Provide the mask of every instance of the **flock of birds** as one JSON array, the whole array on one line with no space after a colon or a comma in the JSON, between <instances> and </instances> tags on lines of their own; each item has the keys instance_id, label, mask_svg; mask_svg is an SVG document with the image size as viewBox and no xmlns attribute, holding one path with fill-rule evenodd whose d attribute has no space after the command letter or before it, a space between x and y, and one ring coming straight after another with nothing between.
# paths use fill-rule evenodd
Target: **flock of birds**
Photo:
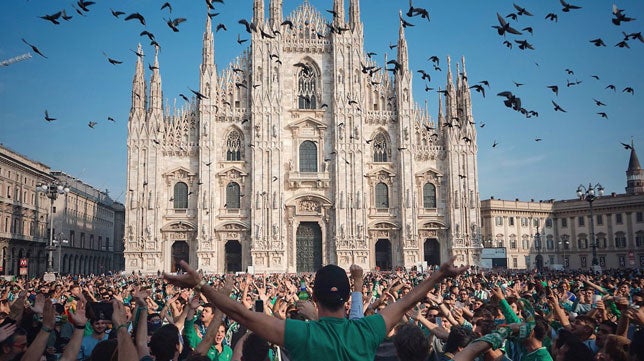
<instances>
[{"instance_id":1,"label":"flock of birds","mask_svg":"<svg viewBox=\"0 0 644 361\"><path fill-rule=\"evenodd\" d=\"M535 50L538 46L529 40L528 35L532 36L536 30L533 25L519 25L524 19L535 18L535 12L513 2L513 11L504 16L497 12L496 20L491 27L502 37L502 45L511 50L515 47L521 51ZM74 16L89 16L96 1L76 0L69 12L65 9L38 17L56 26L71 21ZM519 88L526 84L514 82L515 89L507 89L497 92L506 107L521 114L527 118L539 117L539 111L527 107L519 95ZM287 19L281 23L279 28L261 27L244 18L237 21L247 33L259 32L263 38L274 38L284 27L293 28L293 23ZM430 14L427 9L414 6L413 1L409 0L409 6L406 12L401 11L399 16L401 25L406 28L415 26L414 19L430 22ZM560 104L557 98L562 87L571 88L581 85L582 80L567 78L563 84L551 84L546 87L555 97L551 102L555 112L567 112L565 105ZM173 8L171 2L164 2L159 8L167 17L162 18L172 32L179 32L181 24L188 20L184 17L172 17ZM561 13L551 12L545 15L544 20L557 23L560 17L568 13L584 11L582 6L569 3L563 0L559 0L561 5ZM146 17L139 12L128 13L110 8L111 15L115 18L128 22L138 22L141 26L146 27ZM621 31L622 35L613 47L628 49L637 41L644 43L641 32L629 33ZM625 10L613 5L611 23L616 27L635 21ZM490 81L482 80L469 87L485 98L487 91L491 91ZM599 96L592 99L597 109L596 115L607 120L609 116L605 109L606 105ZM431 78L430 70L421 69L417 71L428 92L435 89L430 86ZM161 46L154 35L148 28L144 28L139 35L148 39L151 45L159 49ZM224 0L204 0L209 9L208 14L212 20L219 15L215 8L215 3L223 4ZM621 90L622 93L634 95L636 89L627 85L619 88L614 84L607 84L605 88L614 92ZM23 38L22 41L36 54L45 59L49 58L37 45ZM318 37L325 37L332 33L341 33L350 29L335 26L329 21L327 34L317 34ZM401 65L393 58L386 63L385 70L394 73L401 70ZM372 76L381 70L381 67L362 65L362 73ZM441 71L439 57L433 54L428 59L434 71ZM607 41L601 38L587 39L595 47L606 47ZM123 61L103 52L106 59L112 65L121 65ZM228 27L222 22L215 25L215 31L228 31ZM44 120L50 122L57 120L45 109ZM448 120L444 126L459 126L458 119ZM187 87L198 99L206 99L205 95ZM237 33L237 43L241 45L249 40ZM271 59L281 64L278 54L271 54ZM564 69L568 77L575 75L573 69ZM99 123L91 120L87 126L93 128ZM357 106L357 101L348 98L349 105ZM292 66L306 68L307 64L299 63ZM178 94L187 102L191 100L184 94ZM370 58L377 53L369 51L366 55ZM142 58L143 54L130 49L137 56ZM336 18L337 14L332 10L326 10ZM598 75L591 75L597 81L601 80ZM393 49L398 45L390 44L388 49ZM0 64L7 66L12 63L6 61ZM500 143L495 140L492 147L496 147ZM114 117L106 117L110 121L115 122ZM486 123L479 123L480 127L484 127ZM154 69L154 65L148 65L150 69ZM247 85L239 83L238 87ZM534 140L541 141L542 137ZM257 83L254 87L262 85Z\"/></svg>"}]
</instances>

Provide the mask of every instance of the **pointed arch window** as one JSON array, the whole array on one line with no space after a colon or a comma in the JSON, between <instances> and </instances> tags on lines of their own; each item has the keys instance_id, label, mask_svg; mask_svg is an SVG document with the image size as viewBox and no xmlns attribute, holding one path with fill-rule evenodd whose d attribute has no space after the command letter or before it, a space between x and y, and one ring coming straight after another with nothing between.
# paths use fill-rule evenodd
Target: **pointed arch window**
<instances>
[{"instance_id":1,"label":"pointed arch window","mask_svg":"<svg viewBox=\"0 0 644 361\"><path fill-rule=\"evenodd\" d=\"M240 197L241 197L239 184L235 182L229 182L226 188L226 207L229 209L240 209Z\"/></svg>"},{"instance_id":2,"label":"pointed arch window","mask_svg":"<svg viewBox=\"0 0 644 361\"><path fill-rule=\"evenodd\" d=\"M373 156L374 162L388 162L388 146L386 138L383 134L378 134L373 141Z\"/></svg>"},{"instance_id":3,"label":"pointed arch window","mask_svg":"<svg viewBox=\"0 0 644 361\"><path fill-rule=\"evenodd\" d=\"M388 186L384 183L381 182L375 185L375 197L376 205L375 205L377 209L385 209L389 208L388 190Z\"/></svg>"},{"instance_id":4,"label":"pointed arch window","mask_svg":"<svg viewBox=\"0 0 644 361\"><path fill-rule=\"evenodd\" d=\"M298 109L316 109L318 104L317 77L315 70L309 65L305 65L300 70L298 74Z\"/></svg>"},{"instance_id":5,"label":"pointed arch window","mask_svg":"<svg viewBox=\"0 0 644 361\"><path fill-rule=\"evenodd\" d=\"M300 172L318 172L318 164L317 147L315 143L307 140L301 143L299 150L299 168Z\"/></svg>"},{"instance_id":6,"label":"pointed arch window","mask_svg":"<svg viewBox=\"0 0 644 361\"><path fill-rule=\"evenodd\" d=\"M184 209L188 208L188 188L187 184L182 182L177 182L174 187L174 209Z\"/></svg>"},{"instance_id":7,"label":"pointed arch window","mask_svg":"<svg viewBox=\"0 0 644 361\"><path fill-rule=\"evenodd\" d=\"M226 142L226 161L241 161L241 157L242 139L240 132L236 130L232 130L228 135Z\"/></svg>"},{"instance_id":8,"label":"pointed arch window","mask_svg":"<svg viewBox=\"0 0 644 361\"><path fill-rule=\"evenodd\" d=\"M425 209L437 208L436 207L436 190L435 186L431 183L430 184L429 182L424 185L423 190L423 205Z\"/></svg>"}]
</instances>

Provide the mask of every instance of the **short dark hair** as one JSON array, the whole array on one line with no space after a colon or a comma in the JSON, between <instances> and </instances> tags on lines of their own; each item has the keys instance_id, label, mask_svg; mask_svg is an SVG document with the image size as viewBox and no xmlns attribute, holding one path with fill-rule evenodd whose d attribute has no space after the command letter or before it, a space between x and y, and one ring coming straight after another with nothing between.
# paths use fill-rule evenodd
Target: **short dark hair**
<instances>
[{"instance_id":1,"label":"short dark hair","mask_svg":"<svg viewBox=\"0 0 644 361\"><path fill-rule=\"evenodd\" d=\"M444 351L452 353L457 353L459 347L463 348L467 346L473 339L473 335L471 330L459 325L451 328L449 335L445 344Z\"/></svg>"},{"instance_id":2,"label":"short dark hair","mask_svg":"<svg viewBox=\"0 0 644 361\"><path fill-rule=\"evenodd\" d=\"M243 344L241 357L242 361L264 361L268 360L270 345L265 339L254 333L250 333L246 338Z\"/></svg>"},{"instance_id":3,"label":"short dark hair","mask_svg":"<svg viewBox=\"0 0 644 361\"><path fill-rule=\"evenodd\" d=\"M399 326L393 340L399 360L414 361L423 361L427 359L429 354L429 342L419 327L410 323L406 323Z\"/></svg>"},{"instance_id":4,"label":"short dark hair","mask_svg":"<svg viewBox=\"0 0 644 361\"><path fill-rule=\"evenodd\" d=\"M118 343L116 339L110 339L99 342L92 351L90 359L93 361L107 361L118 360Z\"/></svg>"},{"instance_id":5,"label":"short dark hair","mask_svg":"<svg viewBox=\"0 0 644 361\"><path fill-rule=\"evenodd\" d=\"M545 337L548 333L549 328L549 324L548 323L543 317L538 316L536 317L535 318L535 326L533 330L534 332L534 336L537 340L542 341L543 341Z\"/></svg>"},{"instance_id":6,"label":"short dark hair","mask_svg":"<svg viewBox=\"0 0 644 361\"><path fill-rule=\"evenodd\" d=\"M177 346L179 343L179 338L180 336L178 328L172 324L168 324L161 327L155 332L152 335L149 345L151 354L154 355L157 360L172 360L177 350Z\"/></svg>"}]
</instances>

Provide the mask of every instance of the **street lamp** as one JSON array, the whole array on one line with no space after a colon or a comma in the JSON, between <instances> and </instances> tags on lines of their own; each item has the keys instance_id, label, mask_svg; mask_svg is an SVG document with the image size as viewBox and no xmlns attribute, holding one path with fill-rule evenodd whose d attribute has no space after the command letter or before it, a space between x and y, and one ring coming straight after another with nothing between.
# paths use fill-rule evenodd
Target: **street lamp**
<instances>
[{"instance_id":1,"label":"street lamp","mask_svg":"<svg viewBox=\"0 0 644 361\"><path fill-rule=\"evenodd\" d=\"M569 236L565 235L561 237L563 239L557 243L562 246L563 250L563 262L564 268L567 268L568 266L566 262L566 249L568 249L569 242L568 237Z\"/></svg>"},{"instance_id":2,"label":"street lamp","mask_svg":"<svg viewBox=\"0 0 644 361\"><path fill-rule=\"evenodd\" d=\"M536 264L537 270L541 271L543 267L543 261L541 253L541 236L539 232L539 228L537 224L535 239L535 247L537 251Z\"/></svg>"},{"instance_id":3,"label":"street lamp","mask_svg":"<svg viewBox=\"0 0 644 361\"><path fill-rule=\"evenodd\" d=\"M54 245L58 247L58 273L60 276L62 269L62 265L61 261L62 255L62 248L63 244L68 246L69 242L69 241L65 239L63 239L64 235L62 232L58 234L58 240L54 241Z\"/></svg>"},{"instance_id":4,"label":"street lamp","mask_svg":"<svg viewBox=\"0 0 644 361\"><path fill-rule=\"evenodd\" d=\"M597 257L596 248L597 246L595 241L594 226L593 201L600 197L604 195L604 188L598 183L594 186L590 184L586 188L584 185L580 185L577 189L576 193L579 198L584 200L588 202L590 207L590 230L592 253L592 265L595 266L599 264ZM597 191L597 195L595 194Z\"/></svg>"},{"instance_id":5,"label":"street lamp","mask_svg":"<svg viewBox=\"0 0 644 361\"><path fill-rule=\"evenodd\" d=\"M64 186L58 183L52 183L48 184L39 184L37 187L37 191L45 193L50 200L50 209L49 214L50 218L50 222L49 243L47 249L48 253L48 257L47 272L53 272L53 250L56 248L53 244L53 231L54 233L53 224L53 209L55 200L61 195L69 193L70 189L66 185Z\"/></svg>"}]
</instances>

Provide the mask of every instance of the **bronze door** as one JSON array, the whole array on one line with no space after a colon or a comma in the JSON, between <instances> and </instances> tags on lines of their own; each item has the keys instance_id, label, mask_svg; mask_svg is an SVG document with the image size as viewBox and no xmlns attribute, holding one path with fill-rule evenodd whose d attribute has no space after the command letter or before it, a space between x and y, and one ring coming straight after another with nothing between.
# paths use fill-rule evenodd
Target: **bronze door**
<instances>
[{"instance_id":1,"label":"bronze door","mask_svg":"<svg viewBox=\"0 0 644 361\"><path fill-rule=\"evenodd\" d=\"M387 239L379 239L376 243L375 248L376 262L376 266L381 270L392 270L392 259L391 242Z\"/></svg>"},{"instance_id":2,"label":"bronze door","mask_svg":"<svg viewBox=\"0 0 644 361\"><path fill-rule=\"evenodd\" d=\"M424 260L428 266L436 265L440 265L440 245L436 239L427 239L424 243Z\"/></svg>"},{"instance_id":3,"label":"bronze door","mask_svg":"<svg viewBox=\"0 0 644 361\"><path fill-rule=\"evenodd\" d=\"M230 240L225 244L225 249L226 267L225 272L230 273L238 272L242 271L242 264L241 266L242 255L241 253L242 249L241 244L236 240Z\"/></svg>"},{"instance_id":4,"label":"bronze door","mask_svg":"<svg viewBox=\"0 0 644 361\"><path fill-rule=\"evenodd\" d=\"M296 254L297 260L297 272L315 272L322 267L322 234L319 224L315 222L302 222L298 227L296 235L296 246L297 250Z\"/></svg>"},{"instance_id":5,"label":"bronze door","mask_svg":"<svg viewBox=\"0 0 644 361\"><path fill-rule=\"evenodd\" d=\"M189 263L189 247L186 241L177 241L173 243L172 248L171 272L177 272L179 269L178 265L179 261L183 260L187 263Z\"/></svg>"}]
</instances>

